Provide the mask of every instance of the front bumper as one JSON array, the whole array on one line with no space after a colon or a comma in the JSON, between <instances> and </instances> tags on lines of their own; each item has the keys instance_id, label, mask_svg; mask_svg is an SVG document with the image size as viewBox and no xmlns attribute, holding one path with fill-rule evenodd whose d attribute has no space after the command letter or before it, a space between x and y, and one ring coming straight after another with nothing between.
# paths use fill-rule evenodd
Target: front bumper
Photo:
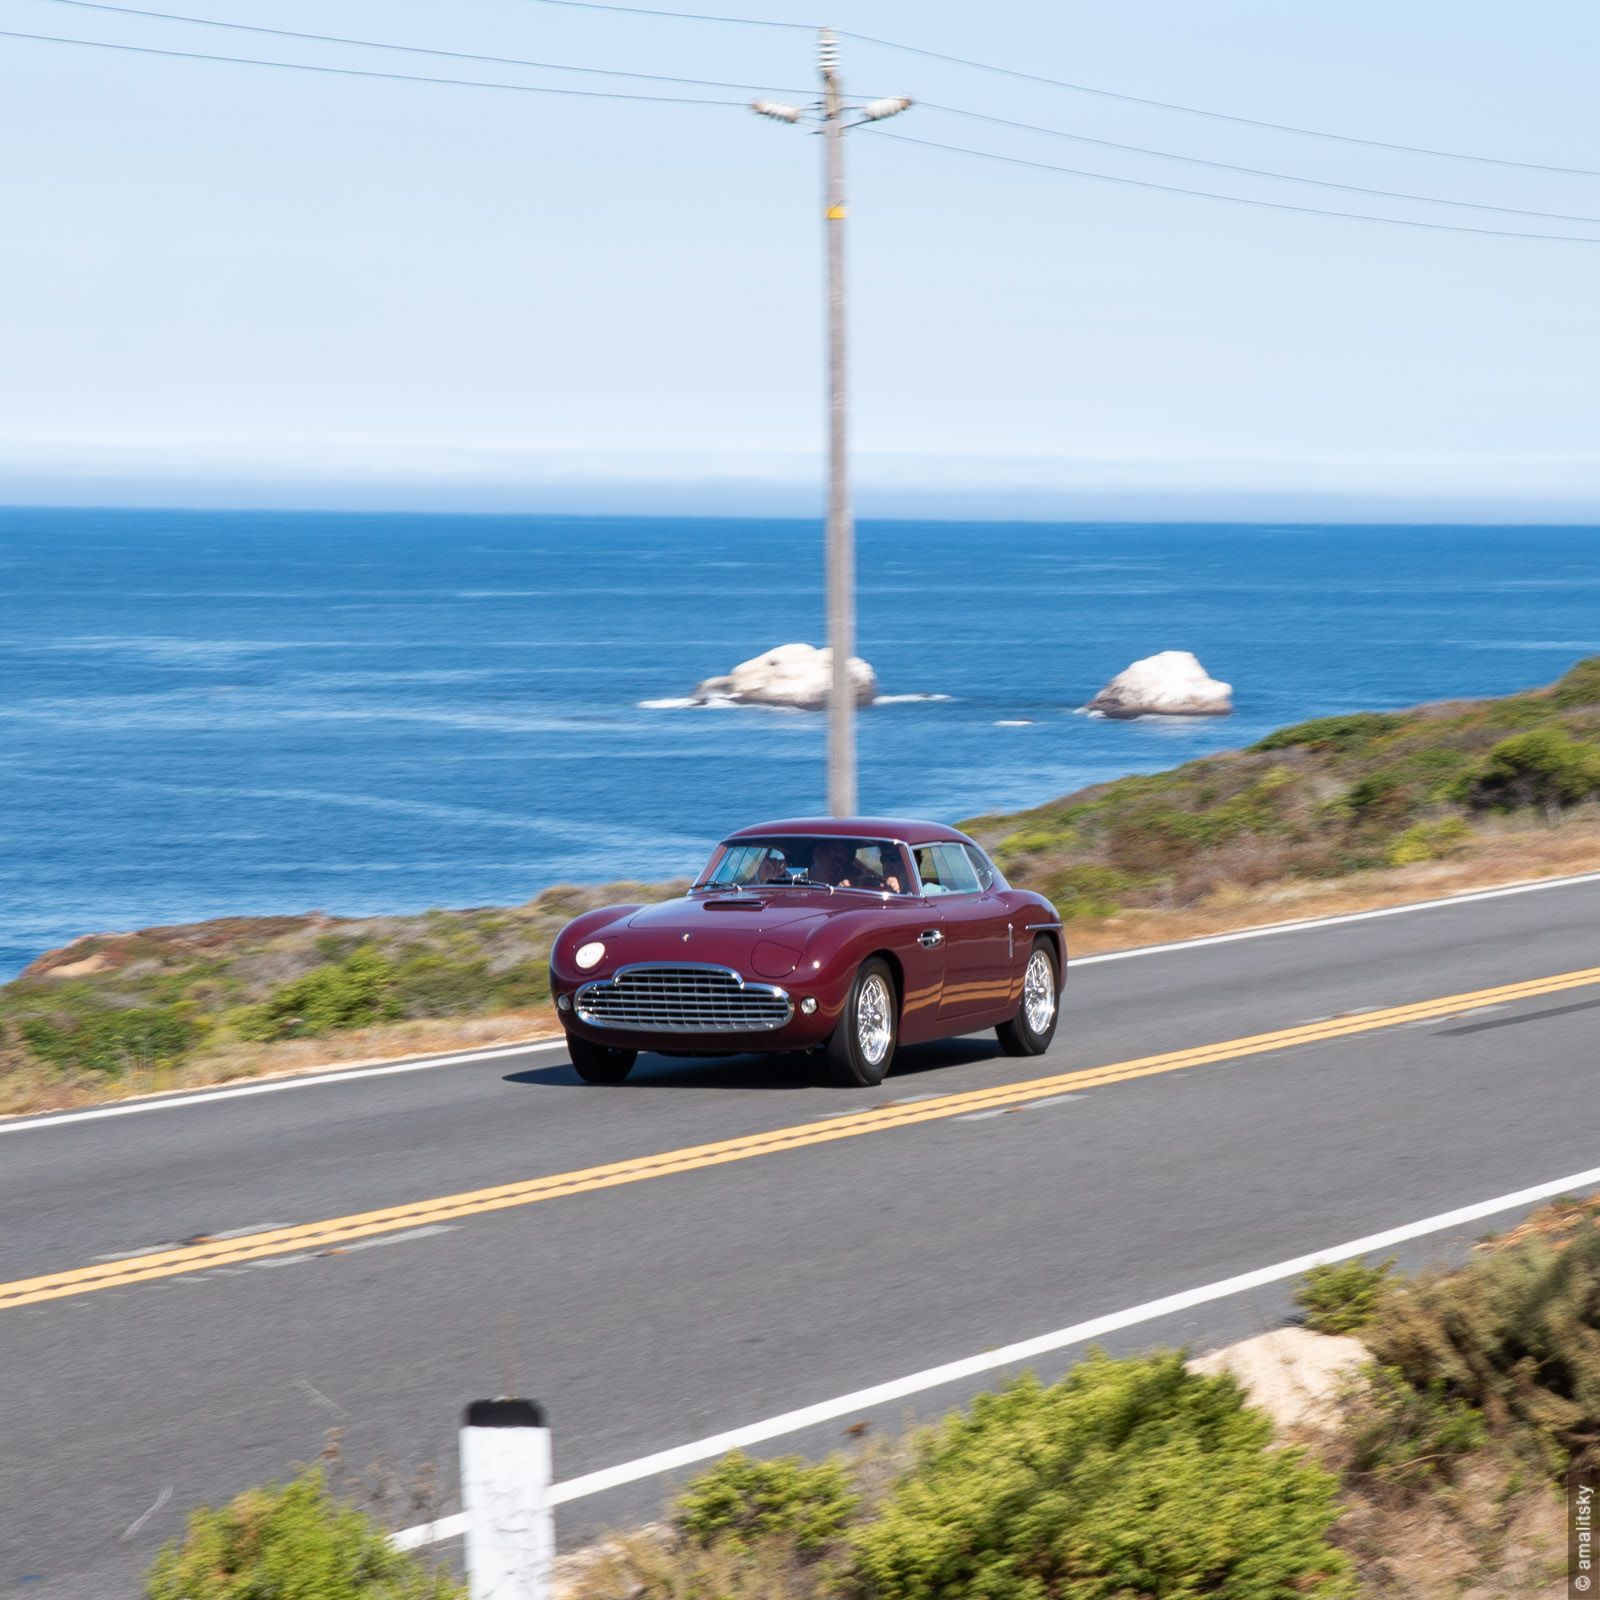
<instances>
[{"instance_id":1,"label":"front bumper","mask_svg":"<svg viewBox=\"0 0 1600 1600\"><path fill-rule=\"evenodd\" d=\"M552 967L550 988L563 1027L569 1035L617 1048L685 1054L715 1054L805 1050L825 1041L835 1026L845 997L746 977L733 968L691 963L643 962L578 977Z\"/></svg>"}]
</instances>

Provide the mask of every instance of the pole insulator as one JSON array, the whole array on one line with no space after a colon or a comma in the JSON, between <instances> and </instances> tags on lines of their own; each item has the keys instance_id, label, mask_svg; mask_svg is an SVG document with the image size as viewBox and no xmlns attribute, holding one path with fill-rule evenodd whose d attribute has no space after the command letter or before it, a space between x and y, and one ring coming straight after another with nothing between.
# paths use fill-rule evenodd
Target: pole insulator
<instances>
[{"instance_id":1,"label":"pole insulator","mask_svg":"<svg viewBox=\"0 0 1600 1600\"><path fill-rule=\"evenodd\" d=\"M910 108L913 102L909 96L895 96L869 102L860 109L860 116L863 121L870 122L881 120L901 113Z\"/></svg>"}]
</instances>

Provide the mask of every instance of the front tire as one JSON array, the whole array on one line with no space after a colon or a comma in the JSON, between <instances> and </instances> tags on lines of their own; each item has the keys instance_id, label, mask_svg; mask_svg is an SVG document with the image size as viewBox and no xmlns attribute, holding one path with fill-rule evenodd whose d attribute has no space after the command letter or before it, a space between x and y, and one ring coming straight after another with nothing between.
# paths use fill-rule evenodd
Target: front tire
<instances>
[{"instance_id":1,"label":"front tire","mask_svg":"<svg viewBox=\"0 0 1600 1600\"><path fill-rule=\"evenodd\" d=\"M885 961L872 957L858 969L840 1020L826 1046L827 1064L834 1082L842 1086L864 1087L880 1084L889 1069L897 1046L898 1009L894 979Z\"/></svg>"},{"instance_id":2,"label":"front tire","mask_svg":"<svg viewBox=\"0 0 1600 1600\"><path fill-rule=\"evenodd\" d=\"M566 1040L571 1063L584 1083L599 1085L614 1085L622 1083L628 1076L637 1058L637 1052L600 1045L570 1034Z\"/></svg>"},{"instance_id":3,"label":"front tire","mask_svg":"<svg viewBox=\"0 0 1600 1600\"><path fill-rule=\"evenodd\" d=\"M996 1032L1003 1053L1013 1056L1036 1056L1048 1049L1055 1031L1059 1015L1060 984L1056 956L1048 940L1037 939L1030 953L1024 976L1018 1011L1010 1021L998 1025Z\"/></svg>"}]
</instances>

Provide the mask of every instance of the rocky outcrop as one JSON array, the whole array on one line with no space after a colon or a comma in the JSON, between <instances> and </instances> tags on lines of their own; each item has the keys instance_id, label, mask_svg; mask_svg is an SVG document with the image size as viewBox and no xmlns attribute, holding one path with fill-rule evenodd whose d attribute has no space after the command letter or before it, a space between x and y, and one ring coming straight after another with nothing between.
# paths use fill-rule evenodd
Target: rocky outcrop
<instances>
[{"instance_id":1,"label":"rocky outcrop","mask_svg":"<svg viewBox=\"0 0 1600 1600\"><path fill-rule=\"evenodd\" d=\"M1232 685L1210 678L1197 658L1188 651L1164 651L1134 662L1089 701L1084 710L1112 719L1128 719L1149 715L1215 716L1232 714Z\"/></svg>"},{"instance_id":2,"label":"rocky outcrop","mask_svg":"<svg viewBox=\"0 0 1600 1600\"><path fill-rule=\"evenodd\" d=\"M694 690L692 704L725 703L780 706L809 710L825 709L831 692L832 650L803 643L782 644L758 657L738 664L729 674L704 680ZM859 658L852 658L848 666L857 706L871 705L877 695L877 681L871 666Z\"/></svg>"},{"instance_id":3,"label":"rocky outcrop","mask_svg":"<svg viewBox=\"0 0 1600 1600\"><path fill-rule=\"evenodd\" d=\"M1372 1355L1365 1345L1353 1337L1320 1334L1301 1327L1285 1327L1252 1337L1187 1362L1189 1370L1208 1376L1231 1374L1245 1390L1249 1403L1269 1413L1280 1431L1306 1424L1326 1424L1332 1419L1340 1390Z\"/></svg>"}]
</instances>

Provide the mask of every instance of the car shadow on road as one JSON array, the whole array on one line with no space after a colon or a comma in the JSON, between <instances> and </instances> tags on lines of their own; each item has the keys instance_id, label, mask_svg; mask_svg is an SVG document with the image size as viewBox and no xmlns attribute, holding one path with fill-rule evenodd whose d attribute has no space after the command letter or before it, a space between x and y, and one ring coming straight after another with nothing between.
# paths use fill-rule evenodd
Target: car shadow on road
<instances>
[{"instance_id":1,"label":"car shadow on road","mask_svg":"<svg viewBox=\"0 0 1600 1600\"><path fill-rule=\"evenodd\" d=\"M626 1080L610 1092L644 1088L790 1091L832 1086L820 1054L755 1054L733 1057L701 1059L676 1058L644 1053ZM903 1048L897 1055L891 1076L875 1089L839 1090L843 1093L892 1094L897 1086L929 1077L942 1069L1001 1058L993 1035L961 1037ZM539 1087L587 1087L567 1062L505 1074L503 1082ZM918 1083L919 1091L936 1084Z\"/></svg>"}]
</instances>

